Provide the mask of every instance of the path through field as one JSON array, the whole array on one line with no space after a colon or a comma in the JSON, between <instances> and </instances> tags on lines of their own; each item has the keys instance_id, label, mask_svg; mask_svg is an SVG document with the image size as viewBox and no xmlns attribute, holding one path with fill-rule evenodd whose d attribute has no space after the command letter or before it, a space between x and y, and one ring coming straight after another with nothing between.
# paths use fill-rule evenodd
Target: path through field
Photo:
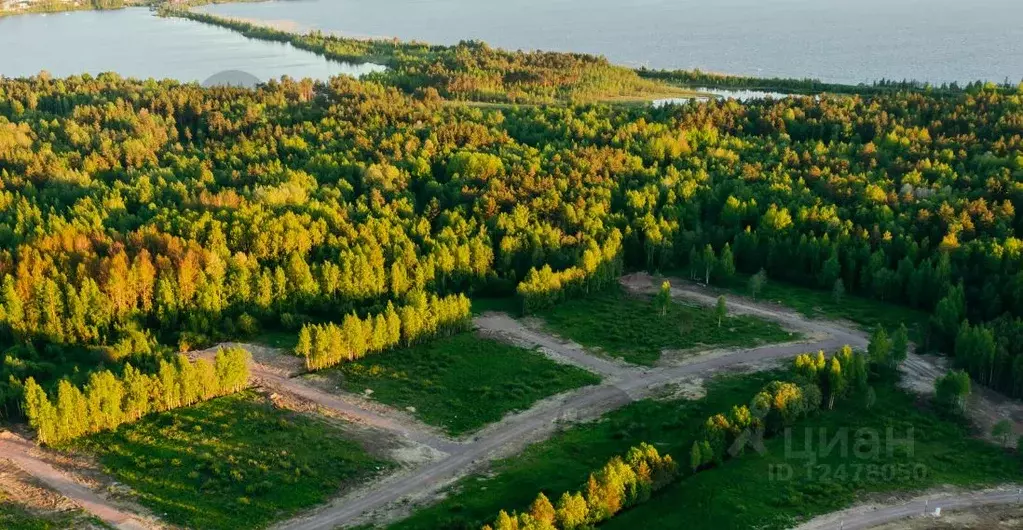
<instances>
[{"instance_id":1,"label":"path through field","mask_svg":"<svg viewBox=\"0 0 1023 530\"><path fill-rule=\"evenodd\" d=\"M550 335L498 312L478 316L474 322L479 331L522 346L536 348L554 361L584 368L601 376L603 382L548 398L525 411L515 413L463 440L453 440L404 413L350 394L326 392L300 377L300 361L262 345L224 344L246 348L253 354L252 375L254 382L298 397L366 425L432 449L441 455L432 461L355 490L276 526L279 530L324 530L368 522L383 523L402 511L391 508L430 501L447 485L493 460L515 454L528 444L548 438L562 422L589 421L631 402L651 396L668 385L730 367L759 364L819 350L833 351L846 344L861 350L869 341L863 332L843 323L810 319L783 307L729 296L728 311L774 321L809 338L800 342L716 350L675 362L665 362L653 367L639 367L592 354L576 344ZM83 506L86 510L120 528L147 528L142 520L120 511L31 454L31 443L0 438L0 448L27 471ZM923 390L942 370L929 359L912 354L903 369ZM672 296L712 307L717 302L717 294L693 285L675 282ZM653 293L660 284L647 274L635 274L622 278L622 285L632 292ZM985 502L1003 497L963 496L962 502ZM213 355L215 348L194 353L205 356ZM869 516L862 515L863 524L874 524ZM894 507L889 513L898 514L902 508Z\"/></svg>"},{"instance_id":2,"label":"path through field","mask_svg":"<svg viewBox=\"0 0 1023 530\"><path fill-rule=\"evenodd\" d=\"M809 320L789 311L743 302L729 302L729 310L735 313L750 314L777 321L808 336L824 337L806 342L724 350L707 357L696 356L681 364L646 367L636 367L590 354L578 345L528 327L506 315L491 313L476 318L475 324L481 332L506 339L520 346L534 347L556 361L581 367L603 376L603 383L565 393L524 412L511 415L478 433L474 440L461 445L447 457L393 481L383 481L366 490L357 491L339 498L327 505L278 525L280 530L324 530L368 522L381 523L387 520L387 507L399 503L414 503L431 497L453 481L492 460L515 452L527 443L544 439L556 429L559 420L583 421L595 419L607 412L651 395L671 383L734 366L791 357L800 353L821 349L832 350L847 344L860 348L865 347L867 338L858 331L836 324ZM673 295L709 305L716 304L716 297L688 287L673 287ZM649 277L631 276L622 280L626 287L637 290L656 287Z\"/></svg>"},{"instance_id":3,"label":"path through field","mask_svg":"<svg viewBox=\"0 0 1023 530\"><path fill-rule=\"evenodd\" d=\"M984 506L1018 504L1023 500L1023 490L1017 487L997 489L979 492L970 492L921 496L906 502L888 505L869 505L856 507L815 518L799 526L794 530L863 530L876 527L886 523L916 517L935 517L937 508L944 512Z\"/></svg>"},{"instance_id":4,"label":"path through field","mask_svg":"<svg viewBox=\"0 0 1023 530\"><path fill-rule=\"evenodd\" d=\"M68 474L57 469L36 454L40 449L30 442L8 432L2 432L0 436L0 458L8 459L27 473L73 502L89 513L111 526L121 530L142 530L158 527L139 516L124 511L91 489L81 484Z\"/></svg>"}]
</instances>

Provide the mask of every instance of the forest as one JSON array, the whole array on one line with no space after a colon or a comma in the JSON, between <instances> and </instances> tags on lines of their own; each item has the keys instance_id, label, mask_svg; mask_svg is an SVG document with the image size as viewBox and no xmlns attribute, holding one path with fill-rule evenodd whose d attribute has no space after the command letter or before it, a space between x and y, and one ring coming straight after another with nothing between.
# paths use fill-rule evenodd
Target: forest
<instances>
[{"instance_id":1,"label":"forest","mask_svg":"<svg viewBox=\"0 0 1023 530\"><path fill-rule=\"evenodd\" d=\"M340 56L381 57L393 70L361 81L339 76L327 82L281 79L252 90L123 78L113 75L0 79L0 386L5 418L24 415L26 380L56 396L62 381L82 389L96 372L157 374L177 353L278 328L309 336L299 353L320 367L415 339L420 325L425 336L466 325L466 298L517 296L525 313L612 285L625 270L699 269L700 280L714 284L736 271L842 294L853 293L934 313L917 340L923 348L952 355L979 383L1023 397L1023 273L1020 255L1023 93L992 84L933 91L897 87L858 94L751 101L719 100L661 107L571 103L590 86L608 88L639 75L587 56L496 51L476 42L447 47L369 41L346 53L351 40L305 37ZM483 106L453 102L460 100L562 102L558 105ZM340 343L330 325L354 329L359 322L358 344ZM597 85L580 84L592 67L606 74ZM572 78L547 79L543 72L563 72Z\"/></svg>"},{"instance_id":2,"label":"forest","mask_svg":"<svg viewBox=\"0 0 1023 530\"><path fill-rule=\"evenodd\" d=\"M631 69L611 64L606 58L583 54L538 51L514 52L493 48L481 41L463 41L454 46L447 46L394 40L345 38L316 31L302 35L244 21L181 9L174 6L160 8L161 15L179 17L228 28L251 38L289 43L332 60L355 63L371 62L387 66L388 70L370 75L368 79L428 98L441 97L452 100L496 103L539 104L604 101L620 99L645 100L685 96L692 92L658 81L646 79Z\"/></svg>"},{"instance_id":3,"label":"forest","mask_svg":"<svg viewBox=\"0 0 1023 530\"><path fill-rule=\"evenodd\" d=\"M900 80L882 79L869 83L862 83L855 85L823 82L816 79L762 78L704 72L698 69L692 70L655 70L640 68L637 72L643 78L684 86L713 87L754 90L769 90L789 94L800 94L809 95L821 93L858 94L862 95L884 93L915 91L919 92L953 94L968 90L975 90L983 87L989 90L1000 89L1010 93L1015 91L1020 87L1006 82L1001 84L987 83L976 81L961 86L955 82L938 85L910 80Z\"/></svg>"}]
</instances>

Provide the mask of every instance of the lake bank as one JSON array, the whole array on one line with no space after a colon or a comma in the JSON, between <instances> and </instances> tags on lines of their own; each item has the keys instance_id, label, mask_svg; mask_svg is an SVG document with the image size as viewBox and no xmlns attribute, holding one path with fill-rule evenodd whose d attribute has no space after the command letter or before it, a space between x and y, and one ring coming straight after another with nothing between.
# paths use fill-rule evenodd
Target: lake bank
<instances>
[{"instance_id":1,"label":"lake bank","mask_svg":"<svg viewBox=\"0 0 1023 530\"><path fill-rule=\"evenodd\" d=\"M115 72L124 77L165 79L171 78L186 82L201 82L219 73L234 70L248 73L262 81L288 76L324 80L337 75L359 76L383 69L379 64L348 64L330 60L284 43L252 40L227 29L177 18L160 18L147 8L133 7L112 11L79 11L50 15L31 14L0 18L0 49L11 50L0 56L0 76L21 77L34 75L44 70L58 77L87 73L93 75L105 72ZM51 39L39 39L37 35L52 35Z\"/></svg>"},{"instance_id":2,"label":"lake bank","mask_svg":"<svg viewBox=\"0 0 1023 530\"><path fill-rule=\"evenodd\" d=\"M933 83L1018 80L1023 74L1023 25L1023 3L1012 0L982 0L968 5L952 0L933 0L922 10L919 0L866 0L856 3L845 1L780 0L769 4L747 0L726 0L710 3L693 0L648 0L626 5L610 0L522 0L513 5L476 2L472 0L382 0L370 3L353 0L295 0L240 4L224 4L201 7L200 11L220 16L260 20L288 21L301 31L320 30L350 37L379 37L453 45L464 39L478 39L507 50L547 50L605 55L611 62L635 68L703 70L758 77L807 78L852 85L884 79L895 80L914 79Z\"/></svg>"}]
</instances>

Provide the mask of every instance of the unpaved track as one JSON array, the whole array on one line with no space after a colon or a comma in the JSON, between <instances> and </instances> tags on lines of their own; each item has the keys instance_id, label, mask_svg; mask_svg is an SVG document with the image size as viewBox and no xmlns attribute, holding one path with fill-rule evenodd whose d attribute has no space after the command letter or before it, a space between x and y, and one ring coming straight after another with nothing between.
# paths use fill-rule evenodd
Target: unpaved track
<instances>
[{"instance_id":1,"label":"unpaved track","mask_svg":"<svg viewBox=\"0 0 1023 530\"><path fill-rule=\"evenodd\" d=\"M423 467L395 481L383 481L370 488L339 498L327 505L276 526L281 530L324 530L367 522L372 515L399 501L412 502L428 498L459 477L527 442L545 439L555 428L559 419L582 421L598 418L602 414L651 395L672 382L733 366L791 357L800 353L821 349L832 350L847 344L859 348L866 346L867 338L858 331L836 324L809 320L797 314L748 302L729 301L729 309L736 313L749 314L772 320L823 339L795 344L778 344L728 350L710 358L696 357L683 364L645 368L624 366L607 359L592 356L574 344L545 335L503 315L489 314L476 318L476 324L481 330L509 338L515 343L535 346L554 359L586 368L606 377L602 384L583 388L558 396L557 406L539 406L508 417L479 433L474 441L461 445L446 458ZM674 286L673 295L711 305L718 299L697 289ZM630 288L637 288L645 278L633 276L622 280ZM646 277L645 282L653 287L652 278Z\"/></svg>"},{"instance_id":2,"label":"unpaved track","mask_svg":"<svg viewBox=\"0 0 1023 530\"><path fill-rule=\"evenodd\" d=\"M416 443L421 444L446 453L454 452L460 449L461 445L442 436L429 427L410 420L398 420L396 414L389 414L361 404L355 398L326 392L298 378L288 378L271 371L262 370L261 365L253 363L250 370L252 378L268 388L285 392L373 427L394 433Z\"/></svg>"},{"instance_id":3,"label":"unpaved track","mask_svg":"<svg viewBox=\"0 0 1023 530\"><path fill-rule=\"evenodd\" d=\"M732 295L726 295L727 307L730 313L754 316L776 322L786 327L795 329L811 335L827 335L829 340L819 341L812 344L833 344L839 347L847 344L855 348L865 348L869 341L865 333L835 321L812 320L792 310L772 304L763 303ZM718 294L689 283L681 284L677 282L670 287L673 297L682 298L708 306L716 306ZM657 291L661 285L650 275L645 273L629 274L621 279L623 286L630 291L651 294ZM825 345L817 349L831 349Z\"/></svg>"},{"instance_id":4,"label":"unpaved track","mask_svg":"<svg viewBox=\"0 0 1023 530\"><path fill-rule=\"evenodd\" d=\"M126 530L144 530L158 527L138 516L123 511L97 493L77 482L70 476L54 467L35 454L39 449L33 444L10 433L0 433L0 458L8 459L27 473L70 500L86 511L114 528Z\"/></svg>"},{"instance_id":5,"label":"unpaved track","mask_svg":"<svg viewBox=\"0 0 1023 530\"><path fill-rule=\"evenodd\" d=\"M1021 501L1019 488L1003 489L961 494L919 497L908 502L894 505L857 507L818 517L799 526L794 530L862 530L872 528L886 523L914 517L932 517L936 508L940 507L943 512L982 506L1016 504Z\"/></svg>"},{"instance_id":6,"label":"unpaved track","mask_svg":"<svg viewBox=\"0 0 1023 530\"><path fill-rule=\"evenodd\" d=\"M221 347L237 347L245 349L253 354L250 363L250 377L254 383L276 391L287 393L363 424L398 435L410 441L447 453L458 451L462 445L445 437L432 428L412 419L404 417L400 412L390 410L383 406L371 406L358 397L341 393L331 393L320 389L299 377L292 377L298 370L283 370L279 367L261 363L256 353L265 354L266 347L239 343L225 343L206 350L191 352L192 357L212 358Z\"/></svg>"},{"instance_id":7,"label":"unpaved track","mask_svg":"<svg viewBox=\"0 0 1023 530\"><path fill-rule=\"evenodd\" d=\"M515 319L504 313L488 312L474 319L474 326L485 334L497 336L515 344L538 349L553 360L574 365L605 377L616 378L628 377L636 371L635 367L603 357L596 356L588 352L581 346L570 341L560 340L547 334L530 329L522 321Z\"/></svg>"},{"instance_id":8,"label":"unpaved track","mask_svg":"<svg viewBox=\"0 0 1023 530\"><path fill-rule=\"evenodd\" d=\"M804 342L729 349L686 359L683 363L665 364L649 368L634 367L590 354L576 344L551 337L505 315L490 313L475 319L479 330L500 336L516 344L535 347L556 361L576 365L605 377L602 383L550 397L528 410L510 415L476 434L471 440L462 442L447 439L436 430L383 407L372 407L356 397L326 392L293 375L295 371L264 363L267 347L243 344L229 344L253 351L252 376L258 383L299 397L373 427L396 434L446 454L441 459L356 490L314 510L277 525L280 530L324 530L365 522L373 515L398 502L413 502L427 500L453 481L492 460L512 454L527 443L543 440L556 430L560 420L583 421L599 418L602 414L651 395L671 383L736 365L752 365L818 350L834 350L846 345L864 349L869 341L864 333L840 323L812 320L788 309L734 297L728 299L728 311L772 320L813 338ZM54 488L74 499L81 497L83 507L120 528L143 528L147 526L123 526L139 519L118 511L91 492L61 477L59 472L50 468L56 475ZM697 286L672 286L672 295L707 305L716 305L717 296ZM639 292L654 292L659 284L647 274L626 275L621 281L627 289ZM941 371L918 356L910 355L908 370L930 380ZM25 469L49 484L46 468ZM990 498L965 496L960 501L979 503ZM105 517L89 507L94 502ZM997 500L1008 494L1000 493L989 497ZM211 355L215 348L195 354ZM892 507L896 513L909 507ZM29 454L24 448L17 454Z\"/></svg>"}]
</instances>

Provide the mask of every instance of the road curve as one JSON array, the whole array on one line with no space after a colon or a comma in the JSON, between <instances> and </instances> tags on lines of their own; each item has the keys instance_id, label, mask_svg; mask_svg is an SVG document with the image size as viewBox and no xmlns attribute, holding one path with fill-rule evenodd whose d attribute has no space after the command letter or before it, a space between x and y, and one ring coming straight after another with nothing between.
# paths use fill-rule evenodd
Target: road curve
<instances>
[{"instance_id":1,"label":"road curve","mask_svg":"<svg viewBox=\"0 0 1023 530\"><path fill-rule=\"evenodd\" d=\"M754 302L728 300L729 312L766 318L819 339L800 343L774 344L751 348L734 348L679 364L643 368L628 366L592 356L579 347L527 328L511 318L492 314L476 318L478 328L535 346L555 361L577 365L604 376L604 382L554 396L528 410L510 415L478 433L472 440L460 442L446 438L427 426L368 407L346 396L329 393L276 368L253 361L251 369L254 382L292 394L376 428L396 434L446 454L441 459L354 492L275 526L281 530L326 530L361 522L367 515L403 500L421 500L436 492L460 476L526 442L540 441L555 431L560 420L587 421L652 394L672 382L728 367L791 357L809 351L837 349L846 344L862 349L868 342L864 334L839 323L811 320L794 312ZM109 524L128 530L151 528L143 519L123 512L30 453L36 448L27 441L0 438L0 450L24 469ZM868 528L876 517L905 517L918 508L908 504L859 516L844 528ZM672 286L672 295L707 305L715 305L718 297L694 286ZM648 292L658 287L648 275L633 275L622 279L630 290ZM954 502L975 503L998 503L1011 494L1005 492L962 497ZM215 353L215 348L194 353L203 357ZM254 345L230 344L252 350Z\"/></svg>"},{"instance_id":2,"label":"road curve","mask_svg":"<svg viewBox=\"0 0 1023 530\"><path fill-rule=\"evenodd\" d=\"M38 449L34 444L10 433L0 433L0 458L8 459L27 473L76 504L84 510L109 525L120 530L146 530L156 527L147 521L135 515L121 510L95 492L79 483L67 474L57 469L34 454Z\"/></svg>"},{"instance_id":3,"label":"road curve","mask_svg":"<svg viewBox=\"0 0 1023 530\"><path fill-rule=\"evenodd\" d=\"M887 523L915 517L933 517L937 508L944 512L993 505L1019 504L1023 498L1021 488L1003 489L946 496L919 498L901 504L874 508L855 508L821 516L798 526L793 530L863 530L873 528Z\"/></svg>"},{"instance_id":4,"label":"road curve","mask_svg":"<svg viewBox=\"0 0 1023 530\"><path fill-rule=\"evenodd\" d=\"M750 314L781 322L786 326L826 338L810 342L731 349L717 356L678 365L647 368L622 368L606 361L583 358L576 349L566 349L563 343L525 328L512 330L515 337L539 346L554 359L582 366L608 377L602 384L583 388L562 395L562 402L556 407L537 407L508 417L484 431L473 441L465 444L446 458L418 469L395 480L385 480L352 496L345 496L317 509L277 525L278 530L326 530L362 522L366 515L402 500L423 498L438 491L457 477L500 455L502 447L528 440L541 440L553 431L557 420L567 418L578 421L597 418L608 411L649 396L666 385L687 377L737 365L791 357L809 351L836 349L846 344L859 348L866 345L866 338L860 333L837 324L809 320L797 314L742 302L729 302L729 310L736 313ZM716 303L716 298L694 289L673 286L673 295L708 304ZM483 329L493 329L495 322L506 327L507 322L484 316Z\"/></svg>"},{"instance_id":5,"label":"road curve","mask_svg":"<svg viewBox=\"0 0 1023 530\"><path fill-rule=\"evenodd\" d=\"M260 365L253 363L250 369L251 377L269 388L280 390L305 400L355 419L360 422L379 429L391 432L412 441L446 453L460 452L464 445L434 433L429 427L422 425L410 425L410 421L399 421L385 414L358 404L342 396L326 392L297 378L292 378L262 369Z\"/></svg>"}]
</instances>

